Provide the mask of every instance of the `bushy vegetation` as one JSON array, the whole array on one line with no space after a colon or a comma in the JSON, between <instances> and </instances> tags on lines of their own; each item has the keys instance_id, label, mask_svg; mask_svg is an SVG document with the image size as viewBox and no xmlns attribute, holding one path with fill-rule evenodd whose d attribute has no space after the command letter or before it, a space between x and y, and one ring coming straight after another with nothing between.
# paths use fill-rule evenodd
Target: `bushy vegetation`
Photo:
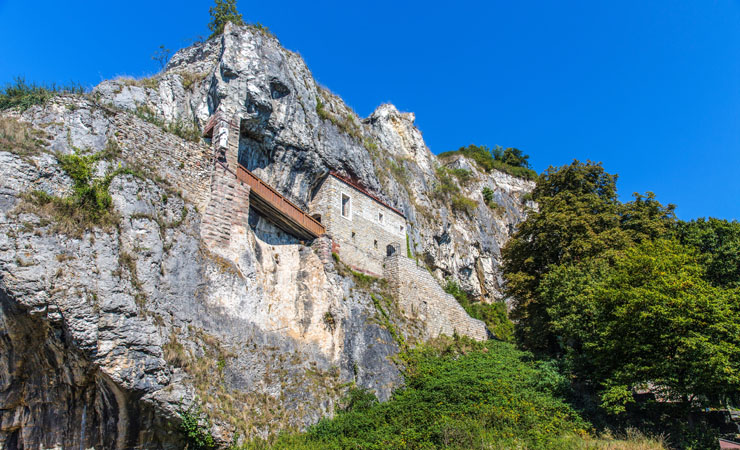
<instances>
[{"instance_id":1,"label":"bushy vegetation","mask_svg":"<svg viewBox=\"0 0 740 450\"><path fill-rule=\"evenodd\" d=\"M498 146L491 149L485 146L478 146L471 144L466 147L462 147L458 150L441 153L438 157L445 158L457 154L461 154L476 162L481 169L486 171L497 170L507 173L513 176L531 180L535 179L537 175L529 166L529 156L524 154L519 149L513 148L508 148L504 149Z\"/></svg>"},{"instance_id":2,"label":"bushy vegetation","mask_svg":"<svg viewBox=\"0 0 740 450\"><path fill-rule=\"evenodd\" d=\"M513 341L513 336L514 324L508 319L506 305L500 302L490 303L477 302L471 301L469 296L457 283L452 280L448 280L444 288L444 291L452 295L471 317L481 320L485 323L488 329L499 339L510 342Z\"/></svg>"},{"instance_id":3,"label":"bushy vegetation","mask_svg":"<svg viewBox=\"0 0 740 450\"><path fill-rule=\"evenodd\" d=\"M119 151L118 147L114 141L110 141L105 151L93 154L83 155L76 148L75 153L57 156L58 163L73 182L72 193L64 197L53 196L41 191L32 191L23 196L25 202L21 208L29 208L34 212L54 221L57 232L78 236L84 231L96 226L105 228L117 223L117 218L111 209L112 201L108 189L113 177L128 170L120 168L101 177L95 176L95 169L97 162L104 159L110 160L116 157Z\"/></svg>"},{"instance_id":4,"label":"bushy vegetation","mask_svg":"<svg viewBox=\"0 0 740 450\"><path fill-rule=\"evenodd\" d=\"M460 183L467 183L471 178L471 172L464 169L451 169L440 165L436 170L436 174L439 181L433 193L434 197L443 202L447 202L453 211L464 213L470 215L474 211L477 206L476 202L462 195L460 187Z\"/></svg>"},{"instance_id":5,"label":"bushy vegetation","mask_svg":"<svg viewBox=\"0 0 740 450\"><path fill-rule=\"evenodd\" d=\"M187 450L210 450L216 448L215 440L209 430L210 422L206 415L202 413L201 409L197 406L193 406L189 408L182 408L177 412L181 419L180 426L180 431L185 440Z\"/></svg>"},{"instance_id":6,"label":"bushy vegetation","mask_svg":"<svg viewBox=\"0 0 740 450\"><path fill-rule=\"evenodd\" d=\"M272 448L299 449L382 449L397 448L420 449L442 448L457 449L484 448L518 448L543 449L564 448L560 444L565 439L579 439L587 433L588 425L558 396L566 380L550 367L536 362L528 354L518 351L510 344L494 341L479 343L460 338L442 338L406 351L401 355L405 364L406 386L395 392L388 402L378 403L373 394L359 390L352 391L340 407L334 419L324 419L305 433L280 435ZM249 446L259 448L261 444L254 442Z\"/></svg>"},{"instance_id":7,"label":"bushy vegetation","mask_svg":"<svg viewBox=\"0 0 740 450\"><path fill-rule=\"evenodd\" d=\"M649 432L669 432L668 444L680 448L704 448L717 432L702 417L702 409L740 403L740 293L737 288L737 254L740 232L739 224L715 219L683 223L675 218L673 205L662 206L651 192L624 204L617 199L616 176L606 173L600 164L574 162L569 165L548 169L540 176L531 197L538 205L502 251L507 293L513 299L518 343L543 358L555 358L579 391L578 400L592 421L618 428L638 427Z\"/></svg>"},{"instance_id":8,"label":"bushy vegetation","mask_svg":"<svg viewBox=\"0 0 740 450\"><path fill-rule=\"evenodd\" d=\"M494 191L489 187L487 186L482 189L482 195L484 199L485 204L490 208L494 210L498 209L499 206L494 199Z\"/></svg>"},{"instance_id":9,"label":"bushy vegetation","mask_svg":"<svg viewBox=\"0 0 740 450\"><path fill-rule=\"evenodd\" d=\"M72 84L61 86L53 84L49 85L39 85L35 83L27 83L24 78L18 77L13 82L7 84L2 88L0 88L0 110L4 110L14 108L25 110L34 105L41 105L45 103L54 96L60 94L81 94L85 92L81 86Z\"/></svg>"}]
</instances>

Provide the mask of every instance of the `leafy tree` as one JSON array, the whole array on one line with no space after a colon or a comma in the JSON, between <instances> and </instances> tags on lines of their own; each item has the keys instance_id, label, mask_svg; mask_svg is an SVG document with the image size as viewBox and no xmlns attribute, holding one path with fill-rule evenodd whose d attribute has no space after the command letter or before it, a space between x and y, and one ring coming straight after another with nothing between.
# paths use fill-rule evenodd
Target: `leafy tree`
<instances>
[{"instance_id":1,"label":"leafy tree","mask_svg":"<svg viewBox=\"0 0 740 450\"><path fill-rule=\"evenodd\" d=\"M504 163L512 166L519 167L529 168L529 162L528 164L529 155L525 155L521 150L514 148L506 148L500 158L495 158L500 160Z\"/></svg>"},{"instance_id":2,"label":"leafy tree","mask_svg":"<svg viewBox=\"0 0 740 450\"><path fill-rule=\"evenodd\" d=\"M215 0L215 6L210 7L209 11L211 18L208 26L212 33L210 37L218 35L222 33L227 22L231 22L240 26L245 24L241 15L238 11L236 5L236 0Z\"/></svg>"},{"instance_id":3,"label":"leafy tree","mask_svg":"<svg viewBox=\"0 0 740 450\"><path fill-rule=\"evenodd\" d=\"M605 172L600 163L575 161L559 168L549 167L538 179L531 198L538 204L538 209L529 213L528 217L502 251L504 272L507 281L506 294L512 297L514 305L511 316L518 321L516 333L519 340L528 350L557 356L561 348L550 324L549 313L539 298L538 289L543 276L561 264L573 264L601 255L606 251L624 249L643 241L670 235L673 231L675 222L672 205L665 207L655 200L654 194L640 195L635 193L635 200L624 204L617 200L616 176Z\"/></svg>"},{"instance_id":4,"label":"leafy tree","mask_svg":"<svg viewBox=\"0 0 740 450\"><path fill-rule=\"evenodd\" d=\"M717 406L740 392L740 324L737 320L740 309L738 292L715 287L703 279L704 271L696 252L681 245L675 240L659 239L645 242L620 252L612 252L573 264L559 266L544 276L539 288L540 300L546 309L570 367L579 378L592 384L601 395L602 405L614 412L624 411L624 405L632 400L632 389L649 387L660 395L682 403L687 406L697 402L704 406Z\"/></svg>"},{"instance_id":5,"label":"leafy tree","mask_svg":"<svg viewBox=\"0 0 740 450\"><path fill-rule=\"evenodd\" d=\"M616 175L607 174L600 164L575 162L559 168L549 167L539 178L531 198L538 203L538 210L529 212L527 220L520 225L518 230L503 249L503 267L507 283L505 293L513 298L514 306L512 316L518 321L517 335L521 343L528 349L539 352L556 353L559 347L548 325L549 318L546 310L537 299L537 289L541 279L551 267L561 264L575 262L597 255L608 249L626 247L630 241L628 235L620 229L620 207L616 192Z\"/></svg>"},{"instance_id":6,"label":"leafy tree","mask_svg":"<svg viewBox=\"0 0 740 450\"><path fill-rule=\"evenodd\" d=\"M678 235L681 242L698 250L701 254L700 258L706 267L706 278L716 286L731 287L740 287L740 221L730 221L712 218L706 219L701 218L690 222L682 222L678 224Z\"/></svg>"}]
</instances>

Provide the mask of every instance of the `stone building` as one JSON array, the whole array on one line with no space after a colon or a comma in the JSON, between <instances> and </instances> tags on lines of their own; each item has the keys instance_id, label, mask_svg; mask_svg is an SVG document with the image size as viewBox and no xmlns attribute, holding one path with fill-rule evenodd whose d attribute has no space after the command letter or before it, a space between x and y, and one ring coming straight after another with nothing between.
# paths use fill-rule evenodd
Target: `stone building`
<instances>
[{"instance_id":1,"label":"stone building","mask_svg":"<svg viewBox=\"0 0 740 450\"><path fill-rule=\"evenodd\" d=\"M327 234L332 238L334 245L333 251L339 254L341 260L356 270L376 276L383 276L383 259L405 250L407 224L404 214L378 199L350 180L332 172L327 176L318 189L309 206L310 215L325 226Z\"/></svg>"}]
</instances>

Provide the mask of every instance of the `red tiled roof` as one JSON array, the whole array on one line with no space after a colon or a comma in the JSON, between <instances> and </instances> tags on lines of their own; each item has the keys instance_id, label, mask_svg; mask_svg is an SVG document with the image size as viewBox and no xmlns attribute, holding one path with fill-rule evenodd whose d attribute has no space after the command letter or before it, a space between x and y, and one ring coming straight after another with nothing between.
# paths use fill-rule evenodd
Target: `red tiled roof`
<instances>
[{"instance_id":1,"label":"red tiled roof","mask_svg":"<svg viewBox=\"0 0 740 450\"><path fill-rule=\"evenodd\" d=\"M402 212L384 202L377 197L371 194L357 183L347 178L340 175L334 171L330 171L329 175L330 175L350 186L364 194L389 209L395 212L405 219L407 218Z\"/></svg>"}]
</instances>

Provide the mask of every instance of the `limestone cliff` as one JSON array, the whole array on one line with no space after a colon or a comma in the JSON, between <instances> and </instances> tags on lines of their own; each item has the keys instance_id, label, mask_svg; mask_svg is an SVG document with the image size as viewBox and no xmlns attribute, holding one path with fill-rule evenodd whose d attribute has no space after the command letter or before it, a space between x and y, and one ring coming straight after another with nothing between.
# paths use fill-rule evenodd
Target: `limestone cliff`
<instances>
[{"instance_id":1,"label":"limestone cliff","mask_svg":"<svg viewBox=\"0 0 740 450\"><path fill-rule=\"evenodd\" d=\"M235 201L227 207L243 215L231 222L229 246L214 250L203 238L204 217L213 205L214 156L210 144L198 139L185 140L191 123L201 130L216 111L239 118L239 161L302 207L307 205L318 182L329 170L339 171L403 212L409 220L410 249L440 280L452 276L466 289L492 302L500 296L499 248L524 214L521 199L533 184L498 172L487 175L463 158L442 162L427 149L411 114L398 112L392 105L382 105L369 117L361 120L337 97L316 84L302 59L259 30L229 26L221 36L177 52L160 75L146 81L114 80L102 83L88 97L58 96L40 107L2 113L3 130L15 129L26 141L1 141L0 154L0 448L181 448L178 411L198 405L211 420L211 432L225 444L240 434L266 434L287 426L305 426L330 413L349 382L373 389L384 400L402 380L392 357L404 343L392 331L397 329L408 342L427 336L424 325L404 318L385 283L356 277L342 265L321 259L315 251ZM59 155L91 155L96 182L104 183L113 200L108 220L91 225L51 204L33 200L41 194L63 198L72 194L75 182L59 161ZM460 189L477 204L466 212L454 211L445 198L434 194L442 164L470 169L473 177ZM500 207L494 211L483 203L481 189L490 186Z\"/></svg>"}]
</instances>

